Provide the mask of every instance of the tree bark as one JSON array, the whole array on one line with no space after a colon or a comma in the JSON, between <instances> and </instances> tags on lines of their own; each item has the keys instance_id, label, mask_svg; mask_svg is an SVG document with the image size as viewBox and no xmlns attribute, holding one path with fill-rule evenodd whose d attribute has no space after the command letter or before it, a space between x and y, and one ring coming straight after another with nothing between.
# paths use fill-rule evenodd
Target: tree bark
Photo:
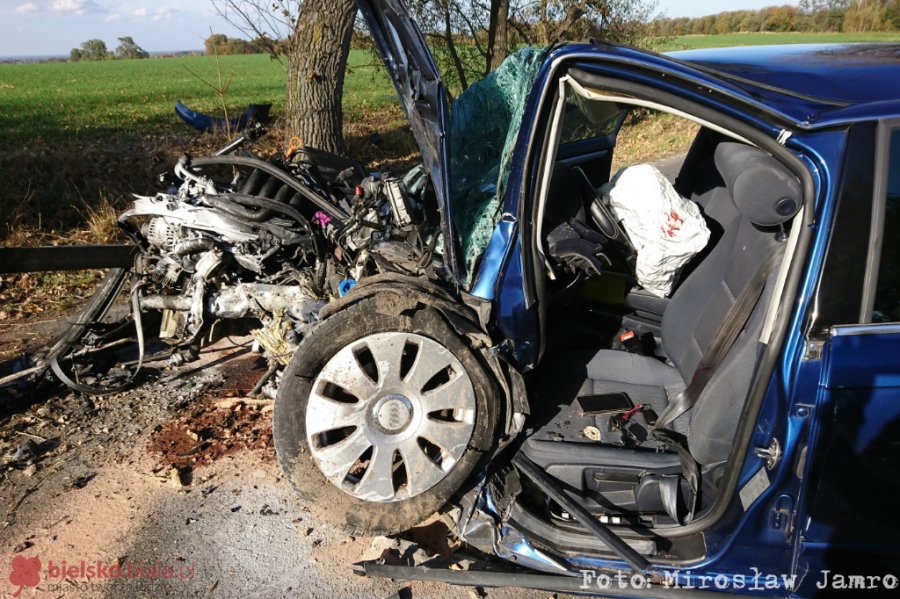
<instances>
[{"instance_id":1,"label":"tree bark","mask_svg":"<svg viewBox=\"0 0 900 599\"><path fill-rule=\"evenodd\" d=\"M488 73L498 68L508 54L508 38L509 16L510 4L509 0L492 0L490 10L490 19L488 35L488 45L487 68Z\"/></svg>"},{"instance_id":2,"label":"tree bark","mask_svg":"<svg viewBox=\"0 0 900 599\"><path fill-rule=\"evenodd\" d=\"M288 51L288 66L285 139L287 145L292 136L298 136L303 144L333 153L346 154L347 150L342 133L343 118L342 99L345 70L357 7L354 0L310 0L303 3Z\"/></svg>"}]
</instances>

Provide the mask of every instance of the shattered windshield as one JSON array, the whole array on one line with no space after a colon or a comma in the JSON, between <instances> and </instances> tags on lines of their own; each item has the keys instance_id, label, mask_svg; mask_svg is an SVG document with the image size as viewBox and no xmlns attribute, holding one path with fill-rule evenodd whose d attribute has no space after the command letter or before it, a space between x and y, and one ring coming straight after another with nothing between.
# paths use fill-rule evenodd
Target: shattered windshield
<instances>
[{"instance_id":1,"label":"shattered windshield","mask_svg":"<svg viewBox=\"0 0 900 599\"><path fill-rule=\"evenodd\" d=\"M499 215L501 200L511 168L511 157L519 131L528 96L543 59L544 48L524 48L511 56L486 78L472 85L456 99L451 108L450 136L450 178L451 216L458 232L460 246L464 260L463 285L469 285L478 259L486 247Z\"/></svg>"}]
</instances>

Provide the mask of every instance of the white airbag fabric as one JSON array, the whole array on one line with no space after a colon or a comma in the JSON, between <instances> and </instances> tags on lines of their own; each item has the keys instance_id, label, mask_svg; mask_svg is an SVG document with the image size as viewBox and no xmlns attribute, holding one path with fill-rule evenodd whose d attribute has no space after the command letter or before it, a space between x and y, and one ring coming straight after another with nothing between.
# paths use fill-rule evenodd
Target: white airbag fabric
<instances>
[{"instance_id":1,"label":"white airbag fabric","mask_svg":"<svg viewBox=\"0 0 900 599\"><path fill-rule=\"evenodd\" d=\"M600 189L600 194L609 198L610 205L630 238L637 252L635 275L639 284L647 291L660 297L667 297L671 292L679 272L688 261L705 247L709 240L710 232L698 207L695 203L680 196L662 173L653 165L641 164L622 169L606 184Z\"/></svg>"}]
</instances>

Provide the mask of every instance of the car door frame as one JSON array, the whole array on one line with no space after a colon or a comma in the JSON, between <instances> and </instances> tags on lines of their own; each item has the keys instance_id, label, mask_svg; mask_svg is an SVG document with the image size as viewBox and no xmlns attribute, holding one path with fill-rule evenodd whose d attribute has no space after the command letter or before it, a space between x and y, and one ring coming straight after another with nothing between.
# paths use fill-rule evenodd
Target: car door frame
<instances>
[{"instance_id":1,"label":"car door frame","mask_svg":"<svg viewBox=\"0 0 900 599\"><path fill-rule=\"evenodd\" d=\"M846 541L840 523L828 521L828 507L815 498L839 488L840 481L830 473L842 466L832 459L836 439L850 436L855 443L844 443L844 452L862 454L874 445L876 436L864 401L876 401L879 406L886 403L883 398L871 399L879 390L894 389L893 396L900 396L900 371L890 369L890 352L884 349L900 345L900 322L873 323L872 318L883 244L892 133L900 129L900 116L855 126L869 131L862 134L869 139L869 149L849 142L843 177L850 178L847 165L856 162L856 169L869 164L871 180L868 189L860 189L850 181L844 183L844 193L858 194L850 198L841 197L834 216L834 226L807 332L807 359L812 363L818 362L820 368L815 392L807 387L806 392L816 394L814 421L802 470L803 490L796 520L800 529L795 550L796 571L835 571L835 555L846 545L854 552L867 552L874 557L885 551L900 552L900 546L888 548L882 544ZM864 270L849 282L829 267L842 267L846 273L861 253ZM879 413L885 423L900 420L899 403L892 413ZM862 233L865 224L870 238L853 244L846 243ZM879 372L884 356L888 356L888 368ZM833 249L834 235L845 241ZM873 350L877 357L874 369L871 360Z\"/></svg>"},{"instance_id":2,"label":"car door frame","mask_svg":"<svg viewBox=\"0 0 900 599\"><path fill-rule=\"evenodd\" d=\"M820 189L812 174L815 169L808 160L797 157L810 150L801 144L795 147L790 134L777 120L763 120L755 102L748 98L738 101L731 95L722 95L713 100L714 92L687 73L647 82L643 66L632 60L620 61L618 55L599 52L581 53L576 50L550 56L536 83L531 102L537 100L528 122L524 123L516 150L518 161L511 175L505 203L506 214L514 215L518 228L518 240L511 244L514 253L499 277L498 310L499 330L512 340L513 354L524 345L520 339L528 341L530 351L537 352L534 335L509 335L524 320L538 336L539 325L530 320L539 318L535 305L540 301L537 280L541 277L539 254L533 247L534 216L535 179L545 155L549 111L562 70L571 66L596 68L607 82L602 88L631 96L652 97L659 103L723 127L743 137L781 159L803 182L805 209L801 218L801 230L792 262L782 289L782 296L792 308L778 313L768 339L770 347L760 362L757 376L751 388L744 423L738 433L732 459L754 469L763 462L753 453L751 445L756 419L778 368L788 335L798 332L797 319L802 319L806 308L806 298L797 294L808 274L805 265L813 237L813 206ZM725 476L722 495L710 513L688 525L659 533L667 537L689 536L705 530L721 520L737 497L742 468L731 468ZM504 296L507 292L516 310L504 305ZM516 316L503 323L503 317L507 312Z\"/></svg>"}]
</instances>

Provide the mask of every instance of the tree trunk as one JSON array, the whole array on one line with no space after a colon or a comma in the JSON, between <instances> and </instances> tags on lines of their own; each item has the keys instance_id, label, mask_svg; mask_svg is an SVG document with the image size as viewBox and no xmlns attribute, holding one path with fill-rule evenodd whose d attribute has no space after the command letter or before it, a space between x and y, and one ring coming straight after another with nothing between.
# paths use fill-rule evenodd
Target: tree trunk
<instances>
[{"instance_id":1,"label":"tree trunk","mask_svg":"<svg viewBox=\"0 0 900 599\"><path fill-rule=\"evenodd\" d=\"M440 6L444 19L444 36L448 51L452 59L463 91L468 88L468 83L464 67L455 44L452 27L449 2L444 1Z\"/></svg>"},{"instance_id":2,"label":"tree trunk","mask_svg":"<svg viewBox=\"0 0 900 599\"><path fill-rule=\"evenodd\" d=\"M507 56L508 52L508 38L509 16L510 3L509 0L492 0L491 3L488 41L487 72L495 71Z\"/></svg>"},{"instance_id":3,"label":"tree trunk","mask_svg":"<svg viewBox=\"0 0 900 599\"><path fill-rule=\"evenodd\" d=\"M308 0L302 5L294 34L289 46L286 112L286 146L293 135L299 137L303 144L333 153L346 154L347 149L342 134L343 115L342 102L344 78L352 31L357 8L354 0Z\"/></svg>"}]
</instances>

